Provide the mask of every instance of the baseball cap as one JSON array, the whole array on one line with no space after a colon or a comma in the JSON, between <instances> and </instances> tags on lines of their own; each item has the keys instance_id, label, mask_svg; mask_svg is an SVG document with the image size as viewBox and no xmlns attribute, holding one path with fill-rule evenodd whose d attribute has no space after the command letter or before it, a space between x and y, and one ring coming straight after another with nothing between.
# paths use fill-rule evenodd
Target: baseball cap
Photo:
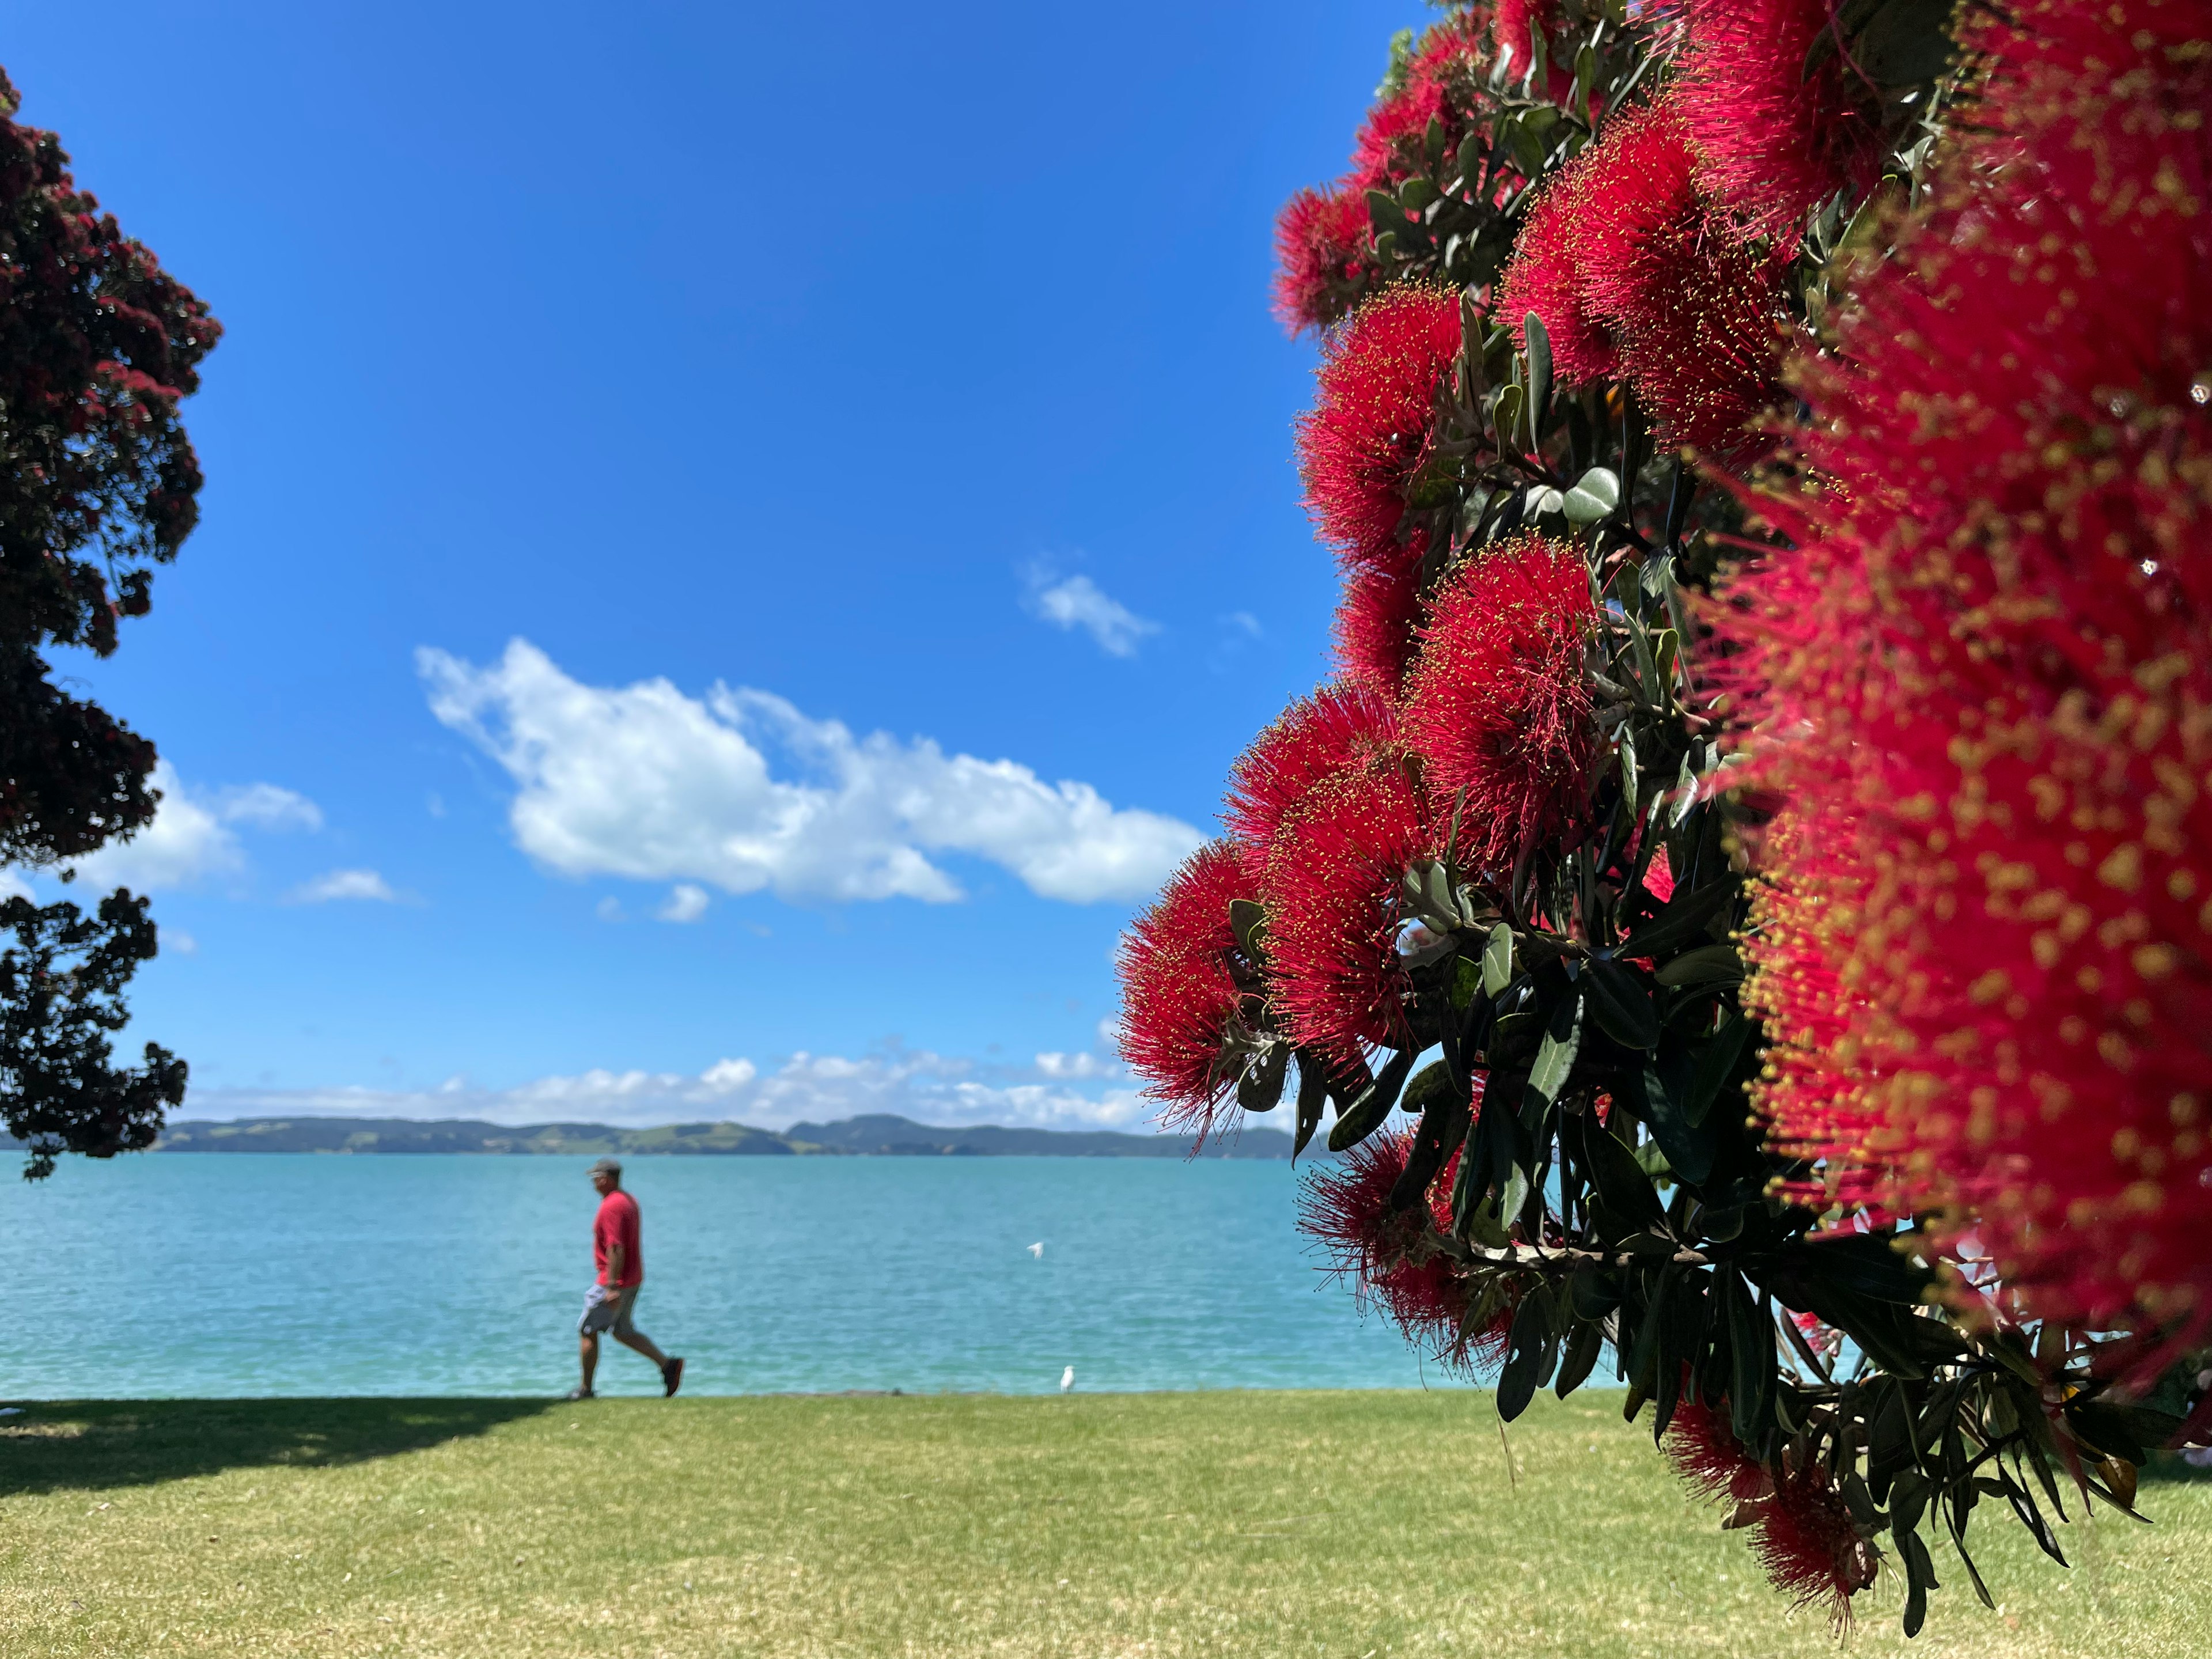
<instances>
[{"instance_id":1,"label":"baseball cap","mask_svg":"<svg viewBox=\"0 0 2212 1659\"><path fill-rule=\"evenodd\" d=\"M587 1173L593 1175L603 1173L618 1176L622 1174L622 1166L618 1161L611 1158L600 1158L591 1165Z\"/></svg>"}]
</instances>

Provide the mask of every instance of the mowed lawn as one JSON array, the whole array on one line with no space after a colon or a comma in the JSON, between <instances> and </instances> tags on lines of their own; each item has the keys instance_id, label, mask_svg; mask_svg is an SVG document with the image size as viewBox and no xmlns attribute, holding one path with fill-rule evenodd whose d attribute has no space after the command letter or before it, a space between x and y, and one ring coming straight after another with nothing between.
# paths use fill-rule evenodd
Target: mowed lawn
<instances>
[{"instance_id":1,"label":"mowed lawn","mask_svg":"<svg viewBox=\"0 0 2212 1659\"><path fill-rule=\"evenodd\" d=\"M0 1426L0 1650L9 1655L594 1656L1534 1656L1827 1655L1838 1650L1822 1620L1789 1613L1713 1510L1691 1504L1611 1394L1540 1403L1510 1431L1513 1474L1488 1395L1457 1392L619 1401L159 1402L36 1406ZM2070 1573L2035 1557L2016 1525L1984 1508L1981 1559L2002 1610L1981 1610L1953 1565L1925 1634L1908 1645L1896 1631L1896 1590L1878 1591L1848 1650L1931 1656L2199 1656L2212 1649L2212 1482L2146 1482L2151 1528L2107 1514L2068 1529Z\"/></svg>"}]
</instances>

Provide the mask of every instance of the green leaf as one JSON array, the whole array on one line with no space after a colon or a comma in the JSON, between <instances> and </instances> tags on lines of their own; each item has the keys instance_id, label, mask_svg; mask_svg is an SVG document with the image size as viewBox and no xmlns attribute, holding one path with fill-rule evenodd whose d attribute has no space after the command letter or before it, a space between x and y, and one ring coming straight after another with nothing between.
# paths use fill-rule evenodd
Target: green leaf
<instances>
[{"instance_id":1,"label":"green leaf","mask_svg":"<svg viewBox=\"0 0 2212 1659\"><path fill-rule=\"evenodd\" d=\"M1462 955L1454 962L1447 994L1449 1005L1455 1011L1463 1013L1471 1006L1476 995L1482 990L1483 970L1471 959Z\"/></svg>"},{"instance_id":2,"label":"green leaf","mask_svg":"<svg viewBox=\"0 0 2212 1659\"><path fill-rule=\"evenodd\" d=\"M1437 198L1438 192L1430 179L1416 176L1409 179L1399 187L1396 197L1399 205L1407 212L1419 212Z\"/></svg>"},{"instance_id":3,"label":"green leaf","mask_svg":"<svg viewBox=\"0 0 2212 1659\"><path fill-rule=\"evenodd\" d=\"M1598 1122L1595 1111L1582 1115L1585 1162L1602 1203L1619 1224L1632 1229L1657 1226L1665 1214L1650 1179L1638 1164L1634 1153L1607 1128Z\"/></svg>"},{"instance_id":4,"label":"green leaf","mask_svg":"<svg viewBox=\"0 0 2212 1659\"><path fill-rule=\"evenodd\" d=\"M1774 1340L1771 1328L1763 1329L1747 1286L1735 1269L1724 1266L1717 1269L1717 1286L1723 1305L1731 1360L1730 1400L1733 1427L1737 1438L1748 1446L1759 1443L1759 1407L1767 1386L1762 1371L1771 1372L1774 1363Z\"/></svg>"},{"instance_id":5,"label":"green leaf","mask_svg":"<svg viewBox=\"0 0 2212 1659\"><path fill-rule=\"evenodd\" d=\"M1694 947L1660 966L1655 976L1660 985L1671 988L1731 984L1740 982L1744 975L1743 963L1735 945L1723 943Z\"/></svg>"},{"instance_id":6,"label":"green leaf","mask_svg":"<svg viewBox=\"0 0 2212 1659\"><path fill-rule=\"evenodd\" d=\"M1378 239L1385 234L1395 234L1407 225L1406 214L1393 194L1378 189L1369 189L1365 194L1371 226Z\"/></svg>"},{"instance_id":7,"label":"green leaf","mask_svg":"<svg viewBox=\"0 0 2212 1659\"><path fill-rule=\"evenodd\" d=\"M1250 900L1237 899L1231 902L1229 912L1233 934L1248 957L1257 963L1265 960L1266 913L1263 906Z\"/></svg>"},{"instance_id":8,"label":"green leaf","mask_svg":"<svg viewBox=\"0 0 2212 1659\"><path fill-rule=\"evenodd\" d=\"M1408 1113L1421 1113L1449 1094L1451 1087L1449 1071L1442 1060L1431 1062L1413 1076L1398 1103Z\"/></svg>"},{"instance_id":9,"label":"green leaf","mask_svg":"<svg viewBox=\"0 0 2212 1659\"><path fill-rule=\"evenodd\" d=\"M1538 1050L1527 1085L1527 1092L1548 1105L1555 1102L1565 1087L1581 1045L1584 995L1578 987L1554 1012Z\"/></svg>"},{"instance_id":10,"label":"green leaf","mask_svg":"<svg viewBox=\"0 0 2212 1659\"><path fill-rule=\"evenodd\" d=\"M1680 945L1704 933L1714 920L1729 909L1741 890L1734 880L1718 880L1686 893L1678 890L1660 913L1609 954L1622 959L1662 957Z\"/></svg>"},{"instance_id":11,"label":"green leaf","mask_svg":"<svg viewBox=\"0 0 2212 1659\"><path fill-rule=\"evenodd\" d=\"M1584 983L1590 1009L1601 1030L1623 1047L1641 1052L1657 1046L1662 1027L1650 994L1637 973L1619 961L1599 959L1585 963Z\"/></svg>"},{"instance_id":12,"label":"green leaf","mask_svg":"<svg viewBox=\"0 0 2212 1659\"><path fill-rule=\"evenodd\" d=\"M1328 1137L1328 1145L1330 1152L1341 1152L1359 1143L1380 1127L1395 1105L1416 1055L1411 1051L1397 1051L1372 1083L1341 1112Z\"/></svg>"},{"instance_id":13,"label":"green leaf","mask_svg":"<svg viewBox=\"0 0 2212 1659\"><path fill-rule=\"evenodd\" d=\"M1700 1126L1735 1068L1750 1032L1750 1020L1740 1011L1733 1011L1719 1030L1705 1043L1698 1054L1690 1084L1682 1103L1684 1121L1693 1127Z\"/></svg>"},{"instance_id":14,"label":"green leaf","mask_svg":"<svg viewBox=\"0 0 2212 1659\"><path fill-rule=\"evenodd\" d=\"M1902 88L1933 80L1943 71L1954 56L1954 46L1945 27L1952 9L1942 0L1892 0L1875 13L1853 45L1854 70L1881 88Z\"/></svg>"},{"instance_id":15,"label":"green leaf","mask_svg":"<svg viewBox=\"0 0 2212 1659\"><path fill-rule=\"evenodd\" d=\"M1272 1040L1257 1063L1249 1066L1237 1084L1237 1098L1242 1109L1261 1114L1273 1109L1279 1103L1283 1092L1291 1048L1279 1040Z\"/></svg>"},{"instance_id":16,"label":"green leaf","mask_svg":"<svg viewBox=\"0 0 2212 1659\"><path fill-rule=\"evenodd\" d=\"M1620 772L1623 794L1631 813L1634 813L1638 797L1638 760L1632 733L1628 726L1624 722L1620 732L1617 754Z\"/></svg>"},{"instance_id":17,"label":"green leaf","mask_svg":"<svg viewBox=\"0 0 2212 1659\"><path fill-rule=\"evenodd\" d=\"M1446 931L1459 927L1463 920L1457 900L1452 890L1449 866L1441 860L1429 860L1420 868L1424 898L1427 908L1425 915Z\"/></svg>"},{"instance_id":18,"label":"green leaf","mask_svg":"<svg viewBox=\"0 0 2212 1659\"><path fill-rule=\"evenodd\" d=\"M1563 1400L1588 1378L1601 1352L1604 1339L1602 1327L1594 1322L1577 1322L1567 1343L1554 1387L1556 1396Z\"/></svg>"},{"instance_id":19,"label":"green leaf","mask_svg":"<svg viewBox=\"0 0 2212 1659\"><path fill-rule=\"evenodd\" d=\"M1542 1362L1550 1352L1552 1335L1542 1296L1533 1291L1524 1294L1510 1327L1507 1356L1499 1377L1495 1403L1500 1419L1508 1423L1523 1413L1544 1380Z\"/></svg>"},{"instance_id":20,"label":"green leaf","mask_svg":"<svg viewBox=\"0 0 2212 1659\"><path fill-rule=\"evenodd\" d=\"M1939 1587L1927 1549L1916 1531L1900 1523L1893 1526L1892 1534L1905 1567L1908 1583L1906 1603L1902 1620L1902 1627L1907 1638L1917 1636L1925 1621L1928 1590Z\"/></svg>"},{"instance_id":21,"label":"green leaf","mask_svg":"<svg viewBox=\"0 0 2212 1659\"><path fill-rule=\"evenodd\" d=\"M1528 437L1531 453L1538 446L1550 406L1553 374L1547 330L1540 316L1532 311L1526 313L1523 319L1525 345L1528 371Z\"/></svg>"},{"instance_id":22,"label":"green leaf","mask_svg":"<svg viewBox=\"0 0 2212 1659\"><path fill-rule=\"evenodd\" d=\"M1457 151L1456 162L1462 191L1471 191L1479 184L1488 149L1485 135L1478 126L1464 137ZM1470 330L1466 336L1471 341L1479 342L1480 336Z\"/></svg>"},{"instance_id":23,"label":"green leaf","mask_svg":"<svg viewBox=\"0 0 2212 1659\"><path fill-rule=\"evenodd\" d=\"M1298 1056L1300 1084L1297 1101L1297 1115L1293 1160L1304 1150L1318 1127L1328 1096L1328 1077L1322 1061L1304 1051Z\"/></svg>"},{"instance_id":24,"label":"green leaf","mask_svg":"<svg viewBox=\"0 0 2212 1659\"><path fill-rule=\"evenodd\" d=\"M1491 930L1482 954L1481 988L1485 994L1495 998L1506 989L1513 977L1514 948L1513 931L1510 924L1500 922Z\"/></svg>"},{"instance_id":25,"label":"green leaf","mask_svg":"<svg viewBox=\"0 0 2212 1659\"><path fill-rule=\"evenodd\" d=\"M1595 522L1608 516L1617 507L1620 499L1620 479L1610 469L1593 466L1564 495L1562 510L1571 522L1578 526Z\"/></svg>"},{"instance_id":26,"label":"green leaf","mask_svg":"<svg viewBox=\"0 0 2212 1659\"><path fill-rule=\"evenodd\" d=\"M1517 446L1519 427L1524 397L1523 389L1516 383L1510 383L1499 388L1494 395L1492 415L1492 428L1501 447Z\"/></svg>"}]
</instances>

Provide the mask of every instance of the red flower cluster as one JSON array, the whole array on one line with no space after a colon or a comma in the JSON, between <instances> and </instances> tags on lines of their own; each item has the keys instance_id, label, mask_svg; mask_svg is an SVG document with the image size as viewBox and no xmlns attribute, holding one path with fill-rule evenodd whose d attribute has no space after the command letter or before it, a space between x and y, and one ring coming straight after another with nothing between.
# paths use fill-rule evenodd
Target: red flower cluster
<instances>
[{"instance_id":1,"label":"red flower cluster","mask_svg":"<svg viewBox=\"0 0 2212 1659\"><path fill-rule=\"evenodd\" d=\"M1372 1297L1409 1340L1454 1370L1469 1373L1496 1365L1504 1357L1514 1309L1511 1300L1473 1329L1462 1330L1470 1291L1449 1258L1439 1255L1416 1262L1411 1256L1426 1221L1446 1231L1450 1226L1449 1197L1459 1154L1448 1160L1426 1195L1425 1209L1392 1212L1389 1200L1407 1165L1416 1136L1411 1129L1385 1128L1351 1149L1335 1164L1321 1166L1307 1177L1300 1198L1300 1229L1323 1246L1332 1271L1350 1280L1362 1297Z\"/></svg>"},{"instance_id":2,"label":"red flower cluster","mask_svg":"<svg viewBox=\"0 0 2212 1659\"><path fill-rule=\"evenodd\" d=\"M1386 291L1362 307L1329 343L1318 370L1316 402L1297 423L1297 450L1309 509L1323 538L1334 545L1349 569L1396 570L1405 561L1397 530L1407 507L1407 489L1430 451L1437 396L1461 348L1461 318L1457 296L1442 289L1406 285Z\"/></svg>"},{"instance_id":3,"label":"red flower cluster","mask_svg":"<svg viewBox=\"0 0 2212 1659\"><path fill-rule=\"evenodd\" d=\"M1417 651L1421 613L1419 557L1409 554L1390 567L1358 571L1349 575L1332 623L1332 652L1342 678L1386 696L1395 696Z\"/></svg>"},{"instance_id":4,"label":"red flower cluster","mask_svg":"<svg viewBox=\"0 0 2212 1659\"><path fill-rule=\"evenodd\" d=\"M1326 186L1302 188L1289 199L1278 216L1274 234L1278 267L1274 287L1276 314L1291 331L1335 321L1351 307L1371 275L1370 217L1363 190L1352 182L1340 181Z\"/></svg>"},{"instance_id":5,"label":"red flower cluster","mask_svg":"<svg viewBox=\"0 0 2212 1659\"><path fill-rule=\"evenodd\" d=\"M1297 1042L1349 1072L1367 1046L1401 1040L1407 1036L1401 998L1406 981L1395 950L1401 878L1410 863L1438 850L1422 797L1401 763L1339 772L1322 781L1278 830L1267 868L1268 946L1275 1008Z\"/></svg>"},{"instance_id":6,"label":"red flower cluster","mask_svg":"<svg viewBox=\"0 0 2212 1659\"><path fill-rule=\"evenodd\" d=\"M1740 579L1731 596L1753 774L1789 803L1767 846L1751 991L1774 1046L1759 1100L1781 1143L1825 1162L1826 1193L1886 1212L1974 1213L2003 1280L2046 1317L2184 1341L2212 1322L2212 67L2209 0L2120 0L2106 9L2033 0L2008 20L1978 13L1965 44L1989 66L1977 137L1950 161L1896 258L1865 283L1835 356L1802 376L1819 421L1802 441L1811 487L1769 507L1800 547Z\"/></svg>"},{"instance_id":7,"label":"red flower cluster","mask_svg":"<svg viewBox=\"0 0 2212 1659\"><path fill-rule=\"evenodd\" d=\"M1879 1558L1872 1543L1859 1534L1847 1507L1817 1462L1784 1474L1778 1483L1771 1471L1748 1455L1735 1436L1725 1401L1705 1402L1685 1398L1679 1402L1665 1437L1665 1450L1680 1474L1701 1497L1727 1499L1735 1505L1729 1524L1753 1528L1753 1547L1771 1581L1799 1606L1820 1605L1839 1627L1850 1623L1852 1595L1874 1583Z\"/></svg>"},{"instance_id":8,"label":"red flower cluster","mask_svg":"<svg viewBox=\"0 0 2212 1659\"><path fill-rule=\"evenodd\" d=\"M1334 544L1349 578L1335 628L1338 659L1347 677L1394 696L1414 649L1422 547L1401 544L1399 531L1412 487L1431 447L1437 395L1461 348L1461 324L1458 299L1446 290L1408 285L1387 290L1359 308L1332 339L1318 372L1318 397L1298 426L1297 446L1309 508L1323 538Z\"/></svg>"},{"instance_id":9,"label":"red flower cluster","mask_svg":"<svg viewBox=\"0 0 2212 1659\"><path fill-rule=\"evenodd\" d=\"M1448 816L1464 789L1460 852L1480 866L1510 866L1519 853L1567 831L1584 806L1597 741L1584 657L1586 642L1598 620L1583 561L1573 548L1529 537L1466 561L1438 586L1403 715L1407 742L1427 763L1426 778L1437 811Z\"/></svg>"},{"instance_id":10,"label":"red flower cluster","mask_svg":"<svg viewBox=\"0 0 2212 1659\"><path fill-rule=\"evenodd\" d=\"M1277 314L1291 331L1330 327L1351 311L1377 271L1366 192L1393 189L1425 167L1422 148L1431 119L1438 125L1449 152L1455 152L1471 124L1489 118L1496 105L1488 86L1491 57L1486 8L1469 4L1428 30L1408 56L1401 84L1379 99L1358 129L1349 172L1331 185L1299 191L1285 206L1275 228L1279 269L1275 289ZM1528 35L1519 35L1525 58Z\"/></svg>"},{"instance_id":11,"label":"red flower cluster","mask_svg":"<svg viewBox=\"0 0 2212 1659\"><path fill-rule=\"evenodd\" d=\"M1670 94L1611 123L1601 139L1563 171L1534 206L1500 289L1499 310L1516 330L1530 311L1543 319L1561 378L1580 382L1618 374L1627 379L1666 441L1730 455L1746 449L1745 422L1771 399L1780 345L1776 320L1781 266L1741 242L1697 179L1697 160L1686 124Z\"/></svg>"},{"instance_id":12,"label":"red flower cluster","mask_svg":"<svg viewBox=\"0 0 2212 1659\"><path fill-rule=\"evenodd\" d=\"M1399 755L1395 706L1358 685L1339 685L1296 702L1255 740L1233 767L1224 814L1225 823L1254 867L1264 867L1282 823L1325 779L1345 770L1397 764Z\"/></svg>"},{"instance_id":13,"label":"red flower cluster","mask_svg":"<svg viewBox=\"0 0 2212 1659\"><path fill-rule=\"evenodd\" d=\"M1838 9L1832 0L1686 0L1690 47L1673 94L1697 154L1698 179L1709 191L1739 216L1745 234L1770 237L1793 246L1807 216L1842 190L1864 196L1880 182L1885 150L1880 94L1844 50L1832 52L1808 76L1803 69L1809 51L1821 33L1834 26Z\"/></svg>"},{"instance_id":14,"label":"red flower cluster","mask_svg":"<svg viewBox=\"0 0 2212 1659\"><path fill-rule=\"evenodd\" d=\"M1119 1047L1131 1066L1148 1079L1147 1094L1164 1103L1166 1121L1179 1128L1195 1129L1201 1142L1237 1080L1228 1058L1234 1028L1245 1020L1247 998L1257 995L1257 975L1242 953L1229 918L1232 900L1257 897L1257 885L1234 844L1218 840L1200 848L1170 879L1158 901L1133 922L1117 958L1124 1012Z\"/></svg>"}]
</instances>

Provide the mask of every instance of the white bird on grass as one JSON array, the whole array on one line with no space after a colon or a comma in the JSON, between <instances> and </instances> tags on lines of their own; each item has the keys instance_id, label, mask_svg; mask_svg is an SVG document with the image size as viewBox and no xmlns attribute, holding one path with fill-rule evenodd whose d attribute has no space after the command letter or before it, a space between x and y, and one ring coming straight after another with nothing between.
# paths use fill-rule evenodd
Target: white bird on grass
<instances>
[{"instance_id":1,"label":"white bird on grass","mask_svg":"<svg viewBox=\"0 0 2212 1659\"><path fill-rule=\"evenodd\" d=\"M1072 1364L1064 1369L1059 1389L1063 1393L1070 1391L1074 1384L1075 1377L1075 1369Z\"/></svg>"},{"instance_id":2,"label":"white bird on grass","mask_svg":"<svg viewBox=\"0 0 2212 1659\"><path fill-rule=\"evenodd\" d=\"M1045 1249L1043 1242L1032 1243L1026 1248L1034 1259L1041 1259Z\"/></svg>"}]
</instances>

